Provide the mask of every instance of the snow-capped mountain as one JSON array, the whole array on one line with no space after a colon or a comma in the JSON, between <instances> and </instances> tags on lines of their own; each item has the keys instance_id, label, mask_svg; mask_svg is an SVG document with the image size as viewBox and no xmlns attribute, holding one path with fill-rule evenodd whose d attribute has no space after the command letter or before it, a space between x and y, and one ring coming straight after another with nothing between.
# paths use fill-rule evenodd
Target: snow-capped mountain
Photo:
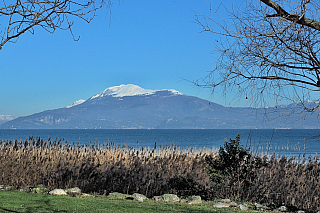
<instances>
[{"instance_id":1,"label":"snow-capped mountain","mask_svg":"<svg viewBox=\"0 0 320 213\"><path fill-rule=\"evenodd\" d=\"M138 86L131 84L127 84L129 85L122 85L118 86L110 87L98 93L90 98L90 99L101 98L106 96L119 97L129 96L144 95L150 95L155 93L157 91L153 90L144 89Z\"/></svg>"},{"instance_id":2,"label":"snow-capped mountain","mask_svg":"<svg viewBox=\"0 0 320 213\"><path fill-rule=\"evenodd\" d=\"M269 109L256 109L245 107L225 107L200 98L183 94L175 90L154 90L144 89L135 85L130 84L110 87L94 95L85 101L81 99L66 107L58 109L45 111L28 116L15 119L0 125L0 128L35 129L72 129L76 128L81 129L121 129L135 128L152 129L156 128L169 129L174 129L178 128L191 129L201 128L208 129L220 129L271 128L320 128L317 116L313 116L300 120L295 117L286 118L282 120L274 120L274 114L269 114L270 122L266 117Z\"/></svg>"},{"instance_id":3,"label":"snow-capped mountain","mask_svg":"<svg viewBox=\"0 0 320 213\"><path fill-rule=\"evenodd\" d=\"M76 101L71 104L67 106L66 107L66 108L70 108L75 106L81 104L87 100L79 99L81 100Z\"/></svg>"},{"instance_id":4,"label":"snow-capped mountain","mask_svg":"<svg viewBox=\"0 0 320 213\"><path fill-rule=\"evenodd\" d=\"M111 87L108 88L103 91L100 92L90 98L90 100L100 98L107 96L118 97L138 96L143 96L155 94L156 92L161 91L161 90L155 90L144 89L138 86L131 84L127 84L129 85L123 85ZM183 94L175 90L167 90L167 91L169 91L173 93L171 94L176 94L183 95ZM163 91L166 91L166 90L162 90Z\"/></svg>"},{"instance_id":5,"label":"snow-capped mountain","mask_svg":"<svg viewBox=\"0 0 320 213\"><path fill-rule=\"evenodd\" d=\"M15 118L11 115L0 115L0 124L1 124L14 119Z\"/></svg>"}]
</instances>

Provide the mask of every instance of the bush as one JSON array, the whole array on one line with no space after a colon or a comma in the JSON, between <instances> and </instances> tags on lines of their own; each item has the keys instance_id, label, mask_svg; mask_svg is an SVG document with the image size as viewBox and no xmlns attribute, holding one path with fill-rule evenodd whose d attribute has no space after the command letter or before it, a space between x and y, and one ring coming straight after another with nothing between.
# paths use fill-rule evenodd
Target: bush
<instances>
[{"instance_id":1,"label":"bush","mask_svg":"<svg viewBox=\"0 0 320 213\"><path fill-rule=\"evenodd\" d=\"M245 149L240 143L240 135L238 134L235 140L231 139L225 142L224 147L220 147L219 151L217 156L209 155L206 156L205 159L207 171L213 184L213 188L216 190L219 190L226 196L237 198L241 198L241 191L248 191L249 187L252 185L254 180L257 176L257 171L263 166L267 166L267 161L258 156L254 156L250 151L250 149Z\"/></svg>"}]
</instances>

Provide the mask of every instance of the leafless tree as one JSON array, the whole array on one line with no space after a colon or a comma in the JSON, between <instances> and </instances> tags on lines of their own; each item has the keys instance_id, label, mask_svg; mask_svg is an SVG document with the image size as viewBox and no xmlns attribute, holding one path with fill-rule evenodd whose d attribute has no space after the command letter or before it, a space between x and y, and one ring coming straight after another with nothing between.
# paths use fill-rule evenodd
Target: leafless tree
<instances>
[{"instance_id":1,"label":"leafless tree","mask_svg":"<svg viewBox=\"0 0 320 213\"><path fill-rule=\"evenodd\" d=\"M0 34L1 38L0 49L8 42L16 42L21 35L28 32L34 33L36 26L41 27L48 32L53 33L58 29L65 30L69 30L72 35L74 40L79 40L73 34L72 29L74 17L79 18L89 23L95 16L97 10L103 7L110 8L113 2L112 0L99 0L101 1L93 0L77 0L73 1L69 0L11 0L1 0L0 5Z\"/></svg>"},{"instance_id":2,"label":"leafless tree","mask_svg":"<svg viewBox=\"0 0 320 213\"><path fill-rule=\"evenodd\" d=\"M206 77L195 82L199 86L213 88L222 86L227 95L231 91L236 92L236 99L244 98L254 105L259 103L265 106L267 98L274 98L276 104L283 99L295 103L294 108L308 114L317 112L320 106L319 102L320 80L320 11L319 1L313 0L300 0L296 1L284 0L248 0L244 1L234 1L232 9L222 5L217 9L214 17L196 15L195 21L200 24L204 31L211 32L217 35L215 52L219 55L215 69L209 73ZM221 10L226 11L226 16L221 16Z\"/></svg>"}]
</instances>

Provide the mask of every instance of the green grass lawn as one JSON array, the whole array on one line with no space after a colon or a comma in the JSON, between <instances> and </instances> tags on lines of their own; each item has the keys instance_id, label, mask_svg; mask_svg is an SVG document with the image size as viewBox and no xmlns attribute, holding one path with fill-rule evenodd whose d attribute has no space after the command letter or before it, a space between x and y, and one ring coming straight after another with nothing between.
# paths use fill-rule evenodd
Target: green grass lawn
<instances>
[{"instance_id":1,"label":"green grass lawn","mask_svg":"<svg viewBox=\"0 0 320 213\"><path fill-rule=\"evenodd\" d=\"M241 210L228 208L226 209L214 209L212 206L214 202L205 202L200 205L192 205L177 203L163 203L150 200L142 202L131 200L110 200L104 197L91 198L93 197L80 198L65 196L55 196L44 194L33 194L24 192L12 191L0 191L0 212L20 212L18 213L27 212L31 213L38 212L44 213L47 212L116 212L145 212L149 213L158 212L211 212L242 212Z\"/></svg>"}]
</instances>

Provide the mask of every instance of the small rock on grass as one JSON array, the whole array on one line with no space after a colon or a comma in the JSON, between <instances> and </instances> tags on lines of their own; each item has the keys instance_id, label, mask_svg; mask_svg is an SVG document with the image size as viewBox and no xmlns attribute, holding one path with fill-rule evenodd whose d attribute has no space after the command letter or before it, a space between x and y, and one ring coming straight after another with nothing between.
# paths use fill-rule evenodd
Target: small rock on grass
<instances>
[{"instance_id":1,"label":"small rock on grass","mask_svg":"<svg viewBox=\"0 0 320 213\"><path fill-rule=\"evenodd\" d=\"M287 211L287 207L285 206L280 206L280 207L276 209L276 211L283 212Z\"/></svg>"},{"instance_id":2,"label":"small rock on grass","mask_svg":"<svg viewBox=\"0 0 320 213\"><path fill-rule=\"evenodd\" d=\"M7 191L12 191L18 189L16 187L12 186L8 186L4 189Z\"/></svg>"},{"instance_id":3,"label":"small rock on grass","mask_svg":"<svg viewBox=\"0 0 320 213\"><path fill-rule=\"evenodd\" d=\"M185 199L183 199L180 201L181 203L192 204L201 204L202 202L201 198L202 197L198 196L192 195L194 196L191 196Z\"/></svg>"},{"instance_id":4,"label":"small rock on grass","mask_svg":"<svg viewBox=\"0 0 320 213\"><path fill-rule=\"evenodd\" d=\"M248 208L247 204L239 204L237 207L242 210L245 211L249 210L248 209Z\"/></svg>"},{"instance_id":5,"label":"small rock on grass","mask_svg":"<svg viewBox=\"0 0 320 213\"><path fill-rule=\"evenodd\" d=\"M225 203L230 203L232 201L229 199L220 199L220 202Z\"/></svg>"},{"instance_id":6,"label":"small rock on grass","mask_svg":"<svg viewBox=\"0 0 320 213\"><path fill-rule=\"evenodd\" d=\"M50 195L66 195L68 194L64 191L66 190L60 189L55 189L49 192Z\"/></svg>"},{"instance_id":7,"label":"small rock on grass","mask_svg":"<svg viewBox=\"0 0 320 213\"><path fill-rule=\"evenodd\" d=\"M141 194L135 193L132 195L130 196L135 200L142 202L147 199L147 197Z\"/></svg>"},{"instance_id":8,"label":"small rock on grass","mask_svg":"<svg viewBox=\"0 0 320 213\"><path fill-rule=\"evenodd\" d=\"M230 204L230 207L237 207L238 204L237 203L232 201L233 202L228 203Z\"/></svg>"},{"instance_id":9,"label":"small rock on grass","mask_svg":"<svg viewBox=\"0 0 320 213\"><path fill-rule=\"evenodd\" d=\"M12 186L2 185L0 185L0 190L3 191L11 191L16 190L16 187Z\"/></svg>"},{"instance_id":10,"label":"small rock on grass","mask_svg":"<svg viewBox=\"0 0 320 213\"><path fill-rule=\"evenodd\" d=\"M218 204L214 204L213 207L216 208L225 208L230 207L230 204L228 203L216 203Z\"/></svg>"},{"instance_id":11,"label":"small rock on grass","mask_svg":"<svg viewBox=\"0 0 320 213\"><path fill-rule=\"evenodd\" d=\"M37 187L33 187L31 190L32 193L37 193L42 194L47 192L50 191L50 190L43 185L38 185Z\"/></svg>"},{"instance_id":12,"label":"small rock on grass","mask_svg":"<svg viewBox=\"0 0 320 213\"><path fill-rule=\"evenodd\" d=\"M77 195L81 194L81 189L77 187L72 188L66 189L65 188L66 193L70 195Z\"/></svg>"},{"instance_id":13,"label":"small rock on grass","mask_svg":"<svg viewBox=\"0 0 320 213\"><path fill-rule=\"evenodd\" d=\"M160 196L154 196L152 199L156 201L163 202L179 202L180 200L178 196L174 194L164 194Z\"/></svg>"},{"instance_id":14,"label":"small rock on grass","mask_svg":"<svg viewBox=\"0 0 320 213\"><path fill-rule=\"evenodd\" d=\"M109 199L116 200L123 200L129 198L127 197L131 197L131 195L124 194L116 192L112 192L114 193L108 193L110 194L106 197Z\"/></svg>"},{"instance_id":15,"label":"small rock on grass","mask_svg":"<svg viewBox=\"0 0 320 213\"><path fill-rule=\"evenodd\" d=\"M266 210L270 209L266 206L264 206L260 204L256 203L255 204L256 209Z\"/></svg>"},{"instance_id":16,"label":"small rock on grass","mask_svg":"<svg viewBox=\"0 0 320 213\"><path fill-rule=\"evenodd\" d=\"M31 192L33 188L37 188L33 186L25 186L27 187L20 188L19 191L26 192Z\"/></svg>"},{"instance_id":17,"label":"small rock on grass","mask_svg":"<svg viewBox=\"0 0 320 213\"><path fill-rule=\"evenodd\" d=\"M72 195L78 198L92 197L94 197L94 196L89 194L83 193L79 194L74 194Z\"/></svg>"}]
</instances>

